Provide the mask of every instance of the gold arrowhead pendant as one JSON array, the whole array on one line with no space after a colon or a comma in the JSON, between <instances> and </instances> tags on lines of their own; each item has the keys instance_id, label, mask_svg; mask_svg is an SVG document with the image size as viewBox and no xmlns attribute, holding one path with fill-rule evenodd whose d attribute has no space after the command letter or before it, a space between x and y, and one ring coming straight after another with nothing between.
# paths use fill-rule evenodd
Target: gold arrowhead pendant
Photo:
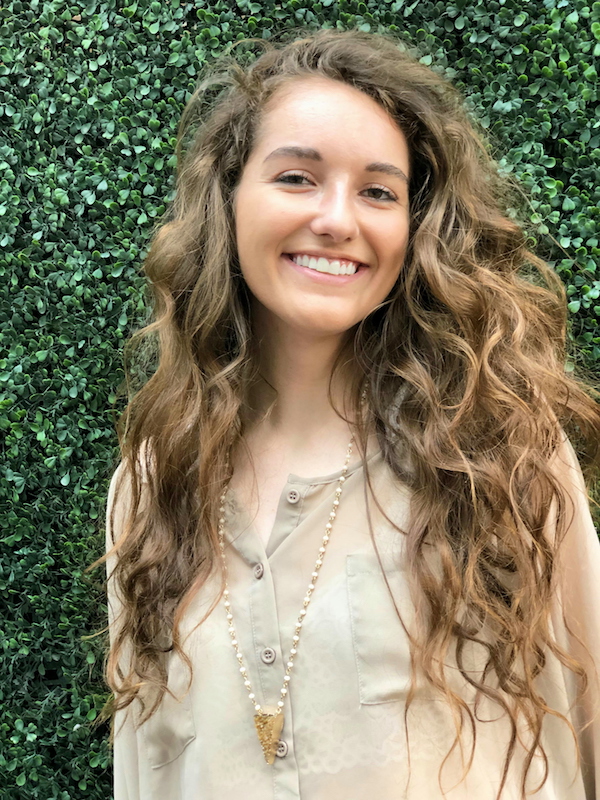
<instances>
[{"instance_id":1,"label":"gold arrowhead pendant","mask_svg":"<svg viewBox=\"0 0 600 800\"><path fill-rule=\"evenodd\" d=\"M281 731L284 723L284 716L282 711L279 709L274 711L262 711L254 715L254 720L259 740L262 746L265 759L268 764L273 764Z\"/></svg>"}]
</instances>

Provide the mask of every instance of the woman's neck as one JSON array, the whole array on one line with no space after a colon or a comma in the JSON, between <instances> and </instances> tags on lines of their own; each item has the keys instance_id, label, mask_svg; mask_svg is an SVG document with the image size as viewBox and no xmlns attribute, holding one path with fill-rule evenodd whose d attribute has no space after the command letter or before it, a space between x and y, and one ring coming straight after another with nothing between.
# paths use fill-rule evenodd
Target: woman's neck
<instances>
[{"instance_id":1,"label":"woman's neck","mask_svg":"<svg viewBox=\"0 0 600 800\"><path fill-rule=\"evenodd\" d=\"M291 447L303 448L319 440L324 431L339 431L340 435L350 434L349 424L339 417L335 409L347 416L351 376L347 366L339 369L331 384L332 404L328 395L331 372L342 343L340 336L310 336L282 325L261 331L257 337L260 377L251 388L247 421L247 430L259 429L264 433L287 441Z\"/></svg>"}]
</instances>

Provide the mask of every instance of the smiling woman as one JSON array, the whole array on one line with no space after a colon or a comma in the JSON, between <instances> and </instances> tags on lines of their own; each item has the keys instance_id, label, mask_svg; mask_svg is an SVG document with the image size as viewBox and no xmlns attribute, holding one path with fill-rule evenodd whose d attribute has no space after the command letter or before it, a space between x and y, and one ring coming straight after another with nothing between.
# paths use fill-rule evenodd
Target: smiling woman
<instances>
[{"instance_id":1,"label":"smiling woman","mask_svg":"<svg viewBox=\"0 0 600 800\"><path fill-rule=\"evenodd\" d=\"M410 157L407 141L401 129L379 104L359 90L330 79L310 77L274 94L267 106L257 138L233 197L237 242L242 273L252 295L253 317L257 332L286 324L305 337L338 336L353 328L385 300L398 279L408 242L409 218L408 178ZM386 185L372 183L376 177L387 179ZM342 276L340 259L350 267ZM301 256L309 256L307 263L299 263Z\"/></svg>"},{"instance_id":2,"label":"smiling woman","mask_svg":"<svg viewBox=\"0 0 600 800\"><path fill-rule=\"evenodd\" d=\"M245 68L230 55L200 85L185 110L179 131L177 194L144 263L154 299L154 320L134 336L130 348L150 341L157 349L157 371L132 398L118 425L122 460L111 481L107 512L107 567L111 644L105 677L113 692L115 800L293 800L438 800L555 800L592 800L600 791L600 618L600 546L591 519L584 477L570 440L574 436L589 480L600 470L600 411L589 387L565 372L566 302L561 280L532 252L522 228L505 211L510 192L455 90L387 36L327 29L280 44L259 41L265 52ZM204 100L216 85L226 85L207 111Z\"/></svg>"}]
</instances>

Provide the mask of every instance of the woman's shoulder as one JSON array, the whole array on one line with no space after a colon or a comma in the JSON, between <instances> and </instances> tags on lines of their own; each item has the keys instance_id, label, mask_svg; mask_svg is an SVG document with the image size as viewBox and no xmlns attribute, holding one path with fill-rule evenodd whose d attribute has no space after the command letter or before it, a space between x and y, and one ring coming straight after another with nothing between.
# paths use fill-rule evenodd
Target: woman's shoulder
<instances>
[{"instance_id":1,"label":"woman's shoulder","mask_svg":"<svg viewBox=\"0 0 600 800\"><path fill-rule=\"evenodd\" d=\"M106 521L107 543L114 544L114 538L110 530L121 528L124 518L130 507L133 496L133 471L136 476L140 494L140 507L146 494L149 481L149 475L152 469L154 462L151 444L148 440L144 440L139 450L137 457L134 462L130 458L122 457L113 472L109 483L106 512ZM135 463L135 469L132 469L132 463Z\"/></svg>"},{"instance_id":2,"label":"woman's shoulder","mask_svg":"<svg viewBox=\"0 0 600 800\"><path fill-rule=\"evenodd\" d=\"M148 439L144 439L141 444L136 458L134 463L129 457L122 456L112 474L110 481L109 495L112 487L116 485L118 481L129 479L131 482L132 472L132 464L135 463L135 471L138 481L145 484L149 482L149 476L154 466L154 458L152 444Z\"/></svg>"}]
</instances>

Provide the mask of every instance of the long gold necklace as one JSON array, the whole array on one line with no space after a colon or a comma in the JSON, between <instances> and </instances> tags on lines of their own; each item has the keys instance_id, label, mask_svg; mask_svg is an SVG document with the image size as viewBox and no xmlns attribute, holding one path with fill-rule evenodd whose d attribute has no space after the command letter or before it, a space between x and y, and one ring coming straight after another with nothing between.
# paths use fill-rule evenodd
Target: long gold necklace
<instances>
[{"instance_id":1,"label":"long gold necklace","mask_svg":"<svg viewBox=\"0 0 600 800\"><path fill-rule=\"evenodd\" d=\"M284 723L283 710L290 680L294 659L297 653L300 636L306 614L324 558L339 505L354 441L353 435L348 446L345 462L335 493L334 500L313 572L295 628L279 700L276 707L261 706L256 699L238 643L234 626L229 587L227 583L227 566L225 557L224 530L224 504L228 486L224 490L220 499L218 534L225 581L224 602L231 640L239 665L239 669L255 711L254 722L267 764L273 764L281 731Z\"/></svg>"}]
</instances>

